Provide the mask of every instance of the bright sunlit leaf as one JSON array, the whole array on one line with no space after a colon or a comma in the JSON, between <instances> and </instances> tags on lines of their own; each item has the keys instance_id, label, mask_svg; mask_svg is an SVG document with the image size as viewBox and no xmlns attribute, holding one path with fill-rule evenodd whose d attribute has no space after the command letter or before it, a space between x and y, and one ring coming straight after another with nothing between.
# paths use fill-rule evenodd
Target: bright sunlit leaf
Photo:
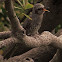
<instances>
[{"instance_id":1,"label":"bright sunlit leaf","mask_svg":"<svg viewBox=\"0 0 62 62\"><path fill-rule=\"evenodd\" d=\"M23 9L15 6L14 7L14 8L22 10Z\"/></svg>"},{"instance_id":2,"label":"bright sunlit leaf","mask_svg":"<svg viewBox=\"0 0 62 62\"><path fill-rule=\"evenodd\" d=\"M25 6L25 0L23 0L23 6Z\"/></svg>"},{"instance_id":3,"label":"bright sunlit leaf","mask_svg":"<svg viewBox=\"0 0 62 62\"><path fill-rule=\"evenodd\" d=\"M29 18L31 21L32 19L27 14L25 14L27 12L25 11L27 9L33 8L33 5L28 2L28 0L22 0L22 2L20 2L20 0L17 0L21 7L15 7L15 9L19 9L21 11L20 16L21 14L27 17L27 18ZM22 3L23 2L23 3Z\"/></svg>"},{"instance_id":4,"label":"bright sunlit leaf","mask_svg":"<svg viewBox=\"0 0 62 62\"><path fill-rule=\"evenodd\" d=\"M18 2L21 6L23 9L23 4L18 0L17 0Z\"/></svg>"},{"instance_id":5,"label":"bright sunlit leaf","mask_svg":"<svg viewBox=\"0 0 62 62\"><path fill-rule=\"evenodd\" d=\"M25 9L28 9L33 8L33 5L29 3L27 5L26 3Z\"/></svg>"}]
</instances>

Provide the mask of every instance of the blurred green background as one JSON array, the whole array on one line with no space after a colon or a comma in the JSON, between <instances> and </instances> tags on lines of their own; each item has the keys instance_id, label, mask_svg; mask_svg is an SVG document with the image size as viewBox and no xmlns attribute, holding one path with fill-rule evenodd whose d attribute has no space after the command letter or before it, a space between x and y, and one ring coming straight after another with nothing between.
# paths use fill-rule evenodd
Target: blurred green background
<instances>
[{"instance_id":1,"label":"blurred green background","mask_svg":"<svg viewBox=\"0 0 62 62\"><path fill-rule=\"evenodd\" d=\"M27 11L28 12L30 8L33 8L33 4L37 2L39 0L16 0L14 3L14 7L16 14L21 22L21 20L22 20L24 16L27 18L32 19L28 16L30 15L27 15ZM5 8L4 2L0 2L0 32L9 30L10 28L10 21L7 15Z\"/></svg>"}]
</instances>

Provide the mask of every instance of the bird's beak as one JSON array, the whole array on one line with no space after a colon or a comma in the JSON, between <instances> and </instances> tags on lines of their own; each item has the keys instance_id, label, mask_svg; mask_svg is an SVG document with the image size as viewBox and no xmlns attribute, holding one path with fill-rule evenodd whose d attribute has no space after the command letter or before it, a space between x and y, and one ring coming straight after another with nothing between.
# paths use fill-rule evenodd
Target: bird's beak
<instances>
[{"instance_id":1,"label":"bird's beak","mask_svg":"<svg viewBox=\"0 0 62 62\"><path fill-rule=\"evenodd\" d=\"M44 8L43 11L45 11L50 12L50 11Z\"/></svg>"}]
</instances>

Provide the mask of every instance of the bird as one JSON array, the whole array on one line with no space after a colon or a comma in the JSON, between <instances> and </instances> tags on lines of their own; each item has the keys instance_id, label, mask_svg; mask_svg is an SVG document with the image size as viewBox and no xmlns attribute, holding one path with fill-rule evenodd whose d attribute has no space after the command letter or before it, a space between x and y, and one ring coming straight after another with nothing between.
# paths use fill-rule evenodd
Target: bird
<instances>
[{"instance_id":1,"label":"bird","mask_svg":"<svg viewBox=\"0 0 62 62\"><path fill-rule=\"evenodd\" d=\"M44 15L45 11L48 11L49 13L49 10L46 10L43 4L39 3L38 3L36 4L35 4L32 11L32 15L31 16L32 20L31 20L27 18L25 22L24 20L23 26L22 24L23 27L26 31L26 35L31 36L35 36L33 35L38 34L38 30L40 29L43 18L43 13ZM17 44L13 46L13 44L11 48L11 46L7 48L7 49L3 54L4 58L8 58L11 57L22 54L26 52L32 48L25 48L23 45L21 48L20 44ZM10 50L8 52L8 49L12 49Z\"/></svg>"},{"instance_id":2,"label":"bird","mask_svg":"<svg viewBox=\"0 0 62 62\"><path fill-rule=\"evenodd\" d=\"M30 17L33 19L31 20L27 18L27 20L25 20L23 24L23 28L26 30L26 34L30 36L36 34L38 34L38 30L40 29L42 21L43 21L43 15L45 12L46 11L50 12L48 11L50 10L45 9L44 5L40 3L36 3L38 4L35 4L32 11L32 15Z\"/></svg>"}]
</instances>

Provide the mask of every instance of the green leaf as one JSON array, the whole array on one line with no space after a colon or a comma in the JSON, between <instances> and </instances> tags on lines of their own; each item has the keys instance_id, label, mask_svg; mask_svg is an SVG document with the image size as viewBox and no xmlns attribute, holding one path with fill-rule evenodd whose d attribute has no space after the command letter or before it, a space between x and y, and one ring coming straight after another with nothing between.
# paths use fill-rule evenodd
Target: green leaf
<instances>
[{"instance_id":1,"label":"green leaf","mask_svg":"<svg viewBox=\"0 0 62 62\"><path fill-rule=\"evenodd\" d=\"M21 13L24 15L31 20L33 19L31 18L27 15L25 13Z\"/></svg>"},{"instance_id":2,"label":"green leaf","mask_svg":"<svg viewBox=\"0 0 62 62\"><path fill-rule=\"evenodd\" d=\"M20 14L25 12L23 8L14 6L16 12Z\"/></svg>"},{"instance_id":3,"label":"green leaf","mask_svg":"<svg viewBox=\"0 0 62 62\"><path fill-rule=\"evenodd\" d=\"M19 9L22 10L22 8L14 6L15 9Z\"/></svg>"},{"instance_id":4,"label":"green leaf","mask_svg":"<svg viewBox=\"0 0 62 62\"><path fill-rule=\"evenodd\" d=\"M25 0L23 0L23 6L25 6Z\"/></svg>"},{"instance_id":5,"label":"green leaf","mask_svg":"<svg viewBox=\"0 0 62 62\"><path fill-rule=\"evenodd\" d=\"M60 28L61 30L62 25L60 23L55 29L55 33L57 33Z\"/></svg>"},{"instance_id":6,"label":"green leaf","mask_svg":"<svg viewBox=\"0 0 62 62\"><path fill-rule=\"evenodd\" d=\"M18 2L21 6L23 9L23 4L18 0L17 0Z\"/></svg>"},{"instance_id":7,"label":"green leaf","mask_svg":"<svg viewBox=\"0 0 62 62\"><path fill-rule=\"evenodd\" d=\"M28 9L33 8L33 5L29 3L27 5L26 3L25 9Z\"/></svg>"},{"instance_id":8,"label":"green leaf","mask_svg":"<svg viewBox=\"0 0 62 62\"><path fill-rule=\"evenodd\" d=\"M2 7L1 7L3 15L6 17L7 17L6 12L6 10Z\"/></svg>"},{"instance_id":9,"label":"green leaf","mask_svg":"<svg viewBox=\"0 0 62 62\"><path fill-rule=\"evenodd\" d=\"M29 4L30 3L34 0L28 0Z\"/></svg>"}]
</instances>

